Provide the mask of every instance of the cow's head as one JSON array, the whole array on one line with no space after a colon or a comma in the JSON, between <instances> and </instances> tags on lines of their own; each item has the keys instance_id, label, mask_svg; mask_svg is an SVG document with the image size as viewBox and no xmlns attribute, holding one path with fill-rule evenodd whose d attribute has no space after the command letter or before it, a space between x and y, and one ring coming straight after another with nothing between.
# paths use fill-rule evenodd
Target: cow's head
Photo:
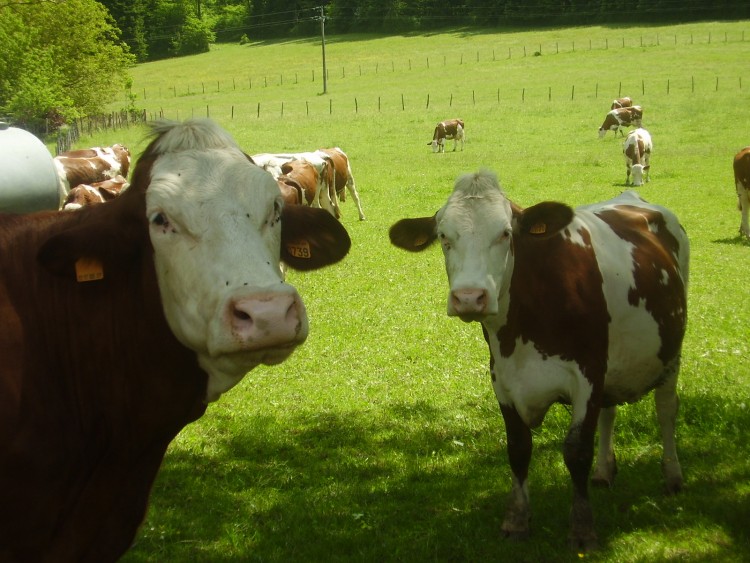
<instances>
[{"instance_id":1,"label":"cow's head","mask_svg":"<svg viewBox=\"0 0 750 563\"><path fill-rule=\"evenodd\" d=\"M280 259L294 269L309 270L337 262L347 254L351 243L343 226L324 210L298 206L284 206L278 185L271 175L251 163L226 132L209 120L191 120L181 124L163 122L154 126L155 138L138 161L129 189L114 201L85 210L79 226L49 241L39 256L51 269L64 272L80 257L101 261L106 281L112 253L138 253L133 247L153 248L153 261L166 320L178 341L197 353L198 361L209 375L207 400L215 400L258 364L275 364L284 360L308 335L308 323L304 305L296 290L281 279ZM94 229L85 221L101 210L109 216L107 221L98 220Z\"/></svg>"},{"instance_id":2,"label":"cow's head","mask_svg":"<svg viewBox=\"0 0 750 563\"><path fill-rule=\"evenodd\" d=\"M644 170L645 168L643 164L633 164L631 168L632 182L633 186L642 186L643 184Z\"/></svg>"},{"instance_id":3,"label":"cow's head","mask_svg":"<svg viewBox=\"0 0 750 563\"><path fill-rule=\"evenodd\" d=\"M570 222L574 212L565 205L547 202L523 210L505 197L494 174L488 170L460 176L448 201L434 216L400 220L392 226L389 233L391 241L396 247L415 252L422 251L438 240L442 246L449 285L447 312L449 316L457 316L465 321L481 320L498 313L498 303L510 286L514 263L514 246L521 242L542 240L558 232Z\"/></svg>"}]
</instances>

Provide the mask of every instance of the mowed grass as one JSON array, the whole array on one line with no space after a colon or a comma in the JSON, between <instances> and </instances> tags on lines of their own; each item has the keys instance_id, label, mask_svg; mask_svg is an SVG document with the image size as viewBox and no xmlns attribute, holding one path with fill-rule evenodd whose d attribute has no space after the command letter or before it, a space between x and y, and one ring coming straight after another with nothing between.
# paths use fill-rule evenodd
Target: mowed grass
<instances>
[{"instance_id":1,"label":"mowed grass","mask_svg":"<svg viewBox=\"0 0 750 563\"><path fill-rule=\"evenodd\" d=\"M322 95L320 42L316 40L217 46L209 54L135 67L133 92L149 114L177 118L209 114L227 128L248 153L310 150L337 144L349 154L368 220L360 223L350 197L343 205L344 221L354 243L344 262L322 271L287 276L304 298L312 326L309 341L281 366L257 368L175 439L153 489L149 513L126 561L573 561L745 561L750 553L750 470L746 429L750 426L750 304L747 285L750 244L741 239L731 165L733 154L750 143L746 114L749 91L750 22L713 22L670 27L553 29L540 31L455 31L402 37L350 36L328 37L328 94ZM401 217L431 215L443 204L457 175L484 167L496 170L509 197L524 207L548 199L578 205L612 197L626 188L620 138L596 136L612 97L633 96L644 108L644 125L654 137L651 182L639 190L646 199L669 206L681 218L692 244L689 327L684 346L678 442L686 483L683 494L664 496L660 467L660 448L652 398L621 408L617 424L618 478L612 490L591 490L601 550L584 556L569 551L566 543L571 487L560 449L570 420L566 407L553 406L541 428L535 430L530 483L533 515L531 539L522 543L504 540L500 532L510 480L503 423L490 385L488 352L478 326L445 317L447 285L439 248L412 256L389 245L387 228ZM464 151L432 154L428 145L436 121L457 116L466 120L468 141ZM131 128L83 137L79 146L123 142L140 151L144 129Z\"/></svg>"}]
</instances>

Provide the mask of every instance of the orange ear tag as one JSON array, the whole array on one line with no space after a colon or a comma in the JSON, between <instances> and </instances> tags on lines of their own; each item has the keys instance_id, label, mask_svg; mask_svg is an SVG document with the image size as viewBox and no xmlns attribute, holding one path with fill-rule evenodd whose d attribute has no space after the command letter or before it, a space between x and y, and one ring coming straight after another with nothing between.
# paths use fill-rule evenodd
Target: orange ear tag
<instances>
[{"instance_id":1,"label":"orange ear tag","mask_svg":"<svg viewBox=\"0 0 750 563\"><path fill-rule=\"evenodd\" d=\"M546 224L542 222L538 222L531 226L530 230L528 231L532 234L542 234L546 232Z\"/></svg>"},{"instance_id":2,"label":"orange ear tag","mask_svg":"<svg viewBox=\"0 0 750 563\"><path fill-rule=\"evenodd\" d=\"M93 281L103 279L104 276L102 263L99 260L87 258L79 258L75 264L77 282Z\"/></svg>"},{"instance_id":3,"label":"orange ear tag","mask_svg":"<svg viewBox=\"0 0 750 563\"><path fill-rule=\"evenodd\" d=\"M309 243L305 240L301 240L293 243L287 243L286 248L290 255L296 258L300 258L307 259L311 258L311 251Z\"/></svg>"}]
</instances>

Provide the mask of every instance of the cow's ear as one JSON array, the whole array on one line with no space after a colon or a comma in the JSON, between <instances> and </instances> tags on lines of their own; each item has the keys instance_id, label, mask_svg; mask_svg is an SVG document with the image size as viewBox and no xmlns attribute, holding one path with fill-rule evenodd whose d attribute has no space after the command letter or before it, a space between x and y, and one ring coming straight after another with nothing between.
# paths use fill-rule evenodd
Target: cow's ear
<instances>
[{"instance_id":1,"label":"cow's ear","mask_svg":"<svg viewBox=\"0 0 750 563\"><path fill-rule=\"evenodd\" d=\"M344 226L327 211L319 208L313 208L301 205L286 205L282 211L281 260L293 269L304 271L316 269L336 263L345 257L351 246L351 240Z\"/></svg>"},{"instance_id":2,"label":"cow's ear","mask_svg":"<svg viewBox=\"0 0 750 563\"><path fill-rule=\"evenodd\" d=\"M109 221L98 210L114 205L114 202L92 206L76 211L77 216L87 218L53 236L43 243L37 255L39 262L51 273L75 280L81 280L82 270L88 270L91 276L101 273L100 278L116 275L131 268L134 261L148 244L148 233L144 225L138 225L136 221L126 222Z\"/></svg>"},{"instance_id":3,"label":"cow's ear","mask_svg":"<svg viewBox=\"0 0 750 563\"><path fill-rule=\"evenodd\" d=\"M405 250L413 252L419 252L429 247L436 239L436 222L435 215L431 217L413 218L403 219L392 225L389 231L390 240L393 245Z\"/></svg>"},{"instance_id":4,"label":"cow's ear","mask_svg":"<svg viewBox=\"0 0 750 563\"><path fill-rule=\"evenodd\" d=\"M517 235L538 238L546 238L557 233L568 225L572 220L575 212L568 206L564 204L556 202L543 202L522 210L517 219L515 231Z\"/></svg>"}]
</instances>

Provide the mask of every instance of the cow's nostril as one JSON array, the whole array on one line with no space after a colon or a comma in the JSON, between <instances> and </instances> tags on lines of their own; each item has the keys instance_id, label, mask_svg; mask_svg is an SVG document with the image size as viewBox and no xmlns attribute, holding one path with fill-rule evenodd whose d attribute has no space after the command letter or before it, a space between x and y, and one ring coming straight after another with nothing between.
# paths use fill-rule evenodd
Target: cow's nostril
<instances>
[{"instance_id":1,"label":"cow's nostril","mask_svg":"<svg viewBox=\"0 0 750 563\"><path fill-rule=\"evenodd\" d=\"M235 318L241 321L246 321L251 320L251 319L250 315L245 312L238 309L234 309L233 314Z\"/></svg>"}]
</instances>

